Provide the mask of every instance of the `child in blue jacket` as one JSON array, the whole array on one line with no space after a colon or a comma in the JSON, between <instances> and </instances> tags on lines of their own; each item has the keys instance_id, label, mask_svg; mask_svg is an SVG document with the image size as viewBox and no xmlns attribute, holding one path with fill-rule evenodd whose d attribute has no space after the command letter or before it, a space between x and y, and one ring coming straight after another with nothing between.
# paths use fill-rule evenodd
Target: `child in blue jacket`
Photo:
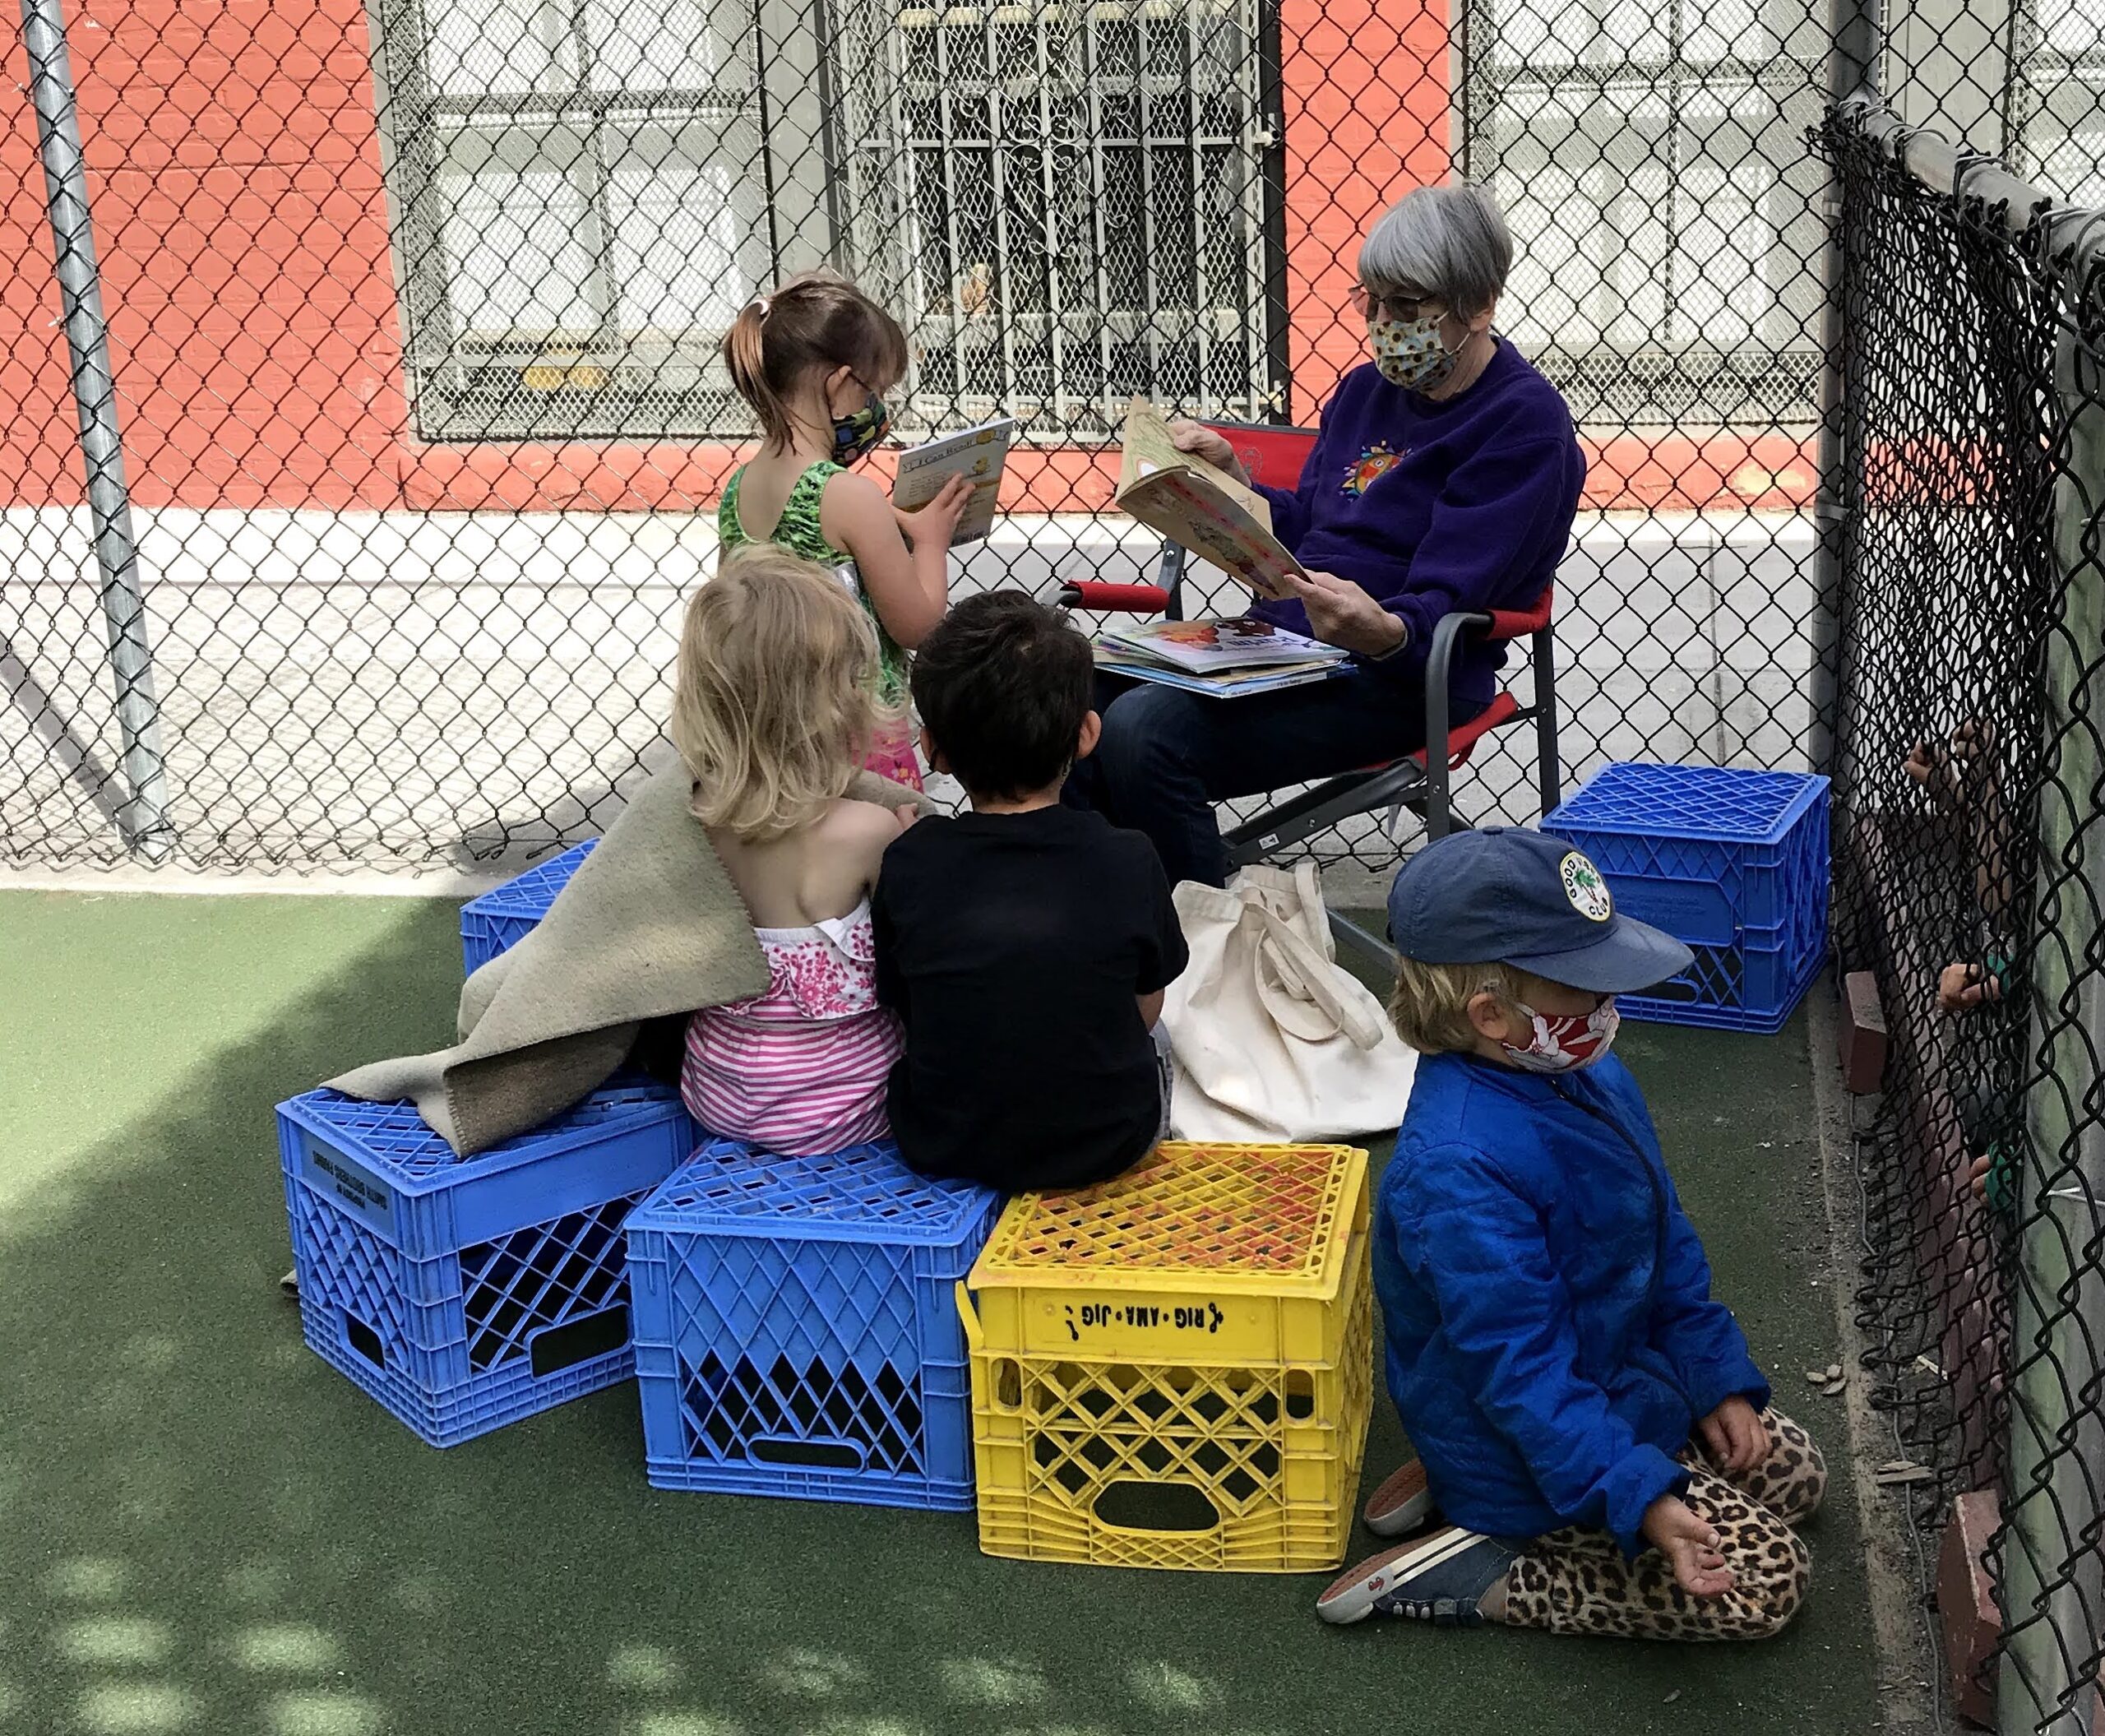
<instances>
[{"instance_id":1,"label":"child in blue jacket","mask_svg":"<svg viewBox=\"0 0 2105 1736\"><path fill-rule=\"evenodd\" d=\"M1730 1310L1711 1298L1708 1260L1668 1177L1640 1090L1609 1049L1617 1028L1613 995L1646 988L1686 968L1691 955L1677 941L1616 912L1607 886L1588 858L1565 840L1529 830L1489 830L1453 835L1420 851L1397 875L1389 898L1390 931L1402 957L1390 1014L1400 1035L1424 1056L1378 1201L1372 1252L1390 1392L1418 1456L1376 1491L1364 1516L1378 1535L1410 1534L1437 1511L1445 1523L1347 1571L1319 1599L1323 1618L1348 1623L1378 1612L1461 1626L1490 1621L1564 1632L1699 1640L1766 1637L1788 1623L1807 1594L1811 1557L1792 1528L1820 1505L1825 1468L1804 1431L1769 1406L1770 1389Z\"/></svg>"}]
</instances>

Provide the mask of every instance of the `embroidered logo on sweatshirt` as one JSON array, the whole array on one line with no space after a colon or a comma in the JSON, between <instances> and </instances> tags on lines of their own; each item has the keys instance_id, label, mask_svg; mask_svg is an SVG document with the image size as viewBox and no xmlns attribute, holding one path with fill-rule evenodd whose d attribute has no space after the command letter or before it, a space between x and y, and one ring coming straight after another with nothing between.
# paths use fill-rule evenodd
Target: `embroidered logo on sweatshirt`
<instances>
[{"instance_id":1,"label":"embroidered logo on sweatshirt","mask_svg":"<svg viewBox=\"0 0 2105 1736\"><path fill-rule=\"evenodd\" d=\"M1377 443L1364 450L1359 458L1347 467L1341 490L1347 497L1359 498L1379 478L1397 465L1409 452L1392 451L1386 443Z\"/></svg>"}]
</instances>

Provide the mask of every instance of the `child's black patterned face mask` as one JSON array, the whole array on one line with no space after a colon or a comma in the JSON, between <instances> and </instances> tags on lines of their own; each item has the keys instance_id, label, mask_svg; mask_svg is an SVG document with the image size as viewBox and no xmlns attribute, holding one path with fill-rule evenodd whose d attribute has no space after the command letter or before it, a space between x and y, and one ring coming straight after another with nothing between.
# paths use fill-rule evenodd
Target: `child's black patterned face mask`
<instances>
[{"instance_id":1,"label":"child's black patterned face mask","mask_svg":"<svg viewBox=\"0 0 2105 1736\"><path fill-rule=\"evenodd\" d=\"M867 390L864 405L845 417L835 419L833 435L834 461L844 465L854 463L876 448L891 428L889 410L877 393Z\"/></svg>"}]
</instances>

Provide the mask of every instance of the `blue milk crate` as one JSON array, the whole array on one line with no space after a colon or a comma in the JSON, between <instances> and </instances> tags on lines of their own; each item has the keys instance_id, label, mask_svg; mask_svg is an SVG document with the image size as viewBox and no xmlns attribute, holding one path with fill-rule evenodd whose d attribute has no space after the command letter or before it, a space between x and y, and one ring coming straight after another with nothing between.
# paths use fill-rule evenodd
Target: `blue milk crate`
<instances>
[{"instance_id":1,"label":"blue milk crate","mask_svg":"<svg viewBox=\"0 0 2105 1736\"><path fill-rule=\"evenodd\" d=\"M538 865L464 905L460 916L460 931L465 972L470 975L483 964L514 946L544 918L557 896L599 840L593 838Z\"/></svg>"},{"instance_id":2,"label":"blue milk crate","mask_svg":"<svg viewBox=\"0 0 2105 1736\"><path fill-rule=\"evenodd\" d=\"M1696 954L1691 969L1649 995L1618 996L1618 1007L1634 1018L1761 1032L1780 1030L1822 966L1826 951L1830 888L1829 781L1811 775L1620 762L1608 765L1543 824L1582 848L1606 877L1618 909L1686 942Z\"/></svg>"},{"instance_id":3,"label":"blue milk crate","mask_svg":"<svg viewBox=\"0 0 2105 1736\"><path fill-rule=\"evenodd\" d=\"M974 1465L969 1355L953 1288L969 1271L998 1215L1000 1195L965 1183L925 1180L905 1169L891 1146L867 1146L822 1157L786 1158L722 1139L703 1146L629 1220L629 1257L649 1481L659 1488L701 1489L948 1511L972 1507Z\"/></svg>"},{"instance_id":4,"label":"blue milk crate","mask_svg":"<svg viewBox=\"0 0 2105 1736\"><path fill-rule=\"evenodd\" d=\"M648 1082L617 1081L534 1132L460 1160L408 1103L371 1104L322 1088L278 1106L280 1147L304 1337L310 1347L433 1446L450 1446L629 1377L632 1372L623 1227L629 1213L694 1149L695 1129L676 1093Z\"/></svg>"}]
</instances>

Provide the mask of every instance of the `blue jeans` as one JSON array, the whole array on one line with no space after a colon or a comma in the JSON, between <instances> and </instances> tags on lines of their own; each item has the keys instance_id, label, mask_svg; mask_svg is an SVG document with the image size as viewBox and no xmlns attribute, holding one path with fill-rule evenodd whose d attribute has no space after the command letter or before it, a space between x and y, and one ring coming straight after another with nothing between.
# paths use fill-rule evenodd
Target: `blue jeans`
<instances>
[{"instance_id":1,"label":"blue jeans","mask_svg":"<svg viewBox=\"0 0 2105 1736\"><path fill-rule=\"evenodd\" d=\"M1172 885L1187 879L1223 886L1228 873L1228 855L1211 808L1215 802L1333 776L1417 751L1424 743L1424 698L1419 682L1377 670L1356 669L1349 675L1267 695L1221 700L1099 674L1097 699L1104 730L1095 754L1071 770L1062 796L1070 804L1100 810L1114 824L1140 831L1151 838ZM1458 715L1472 715L1482 705L1473 701L1458 706Z\"/></svg>"}]
</instances>

